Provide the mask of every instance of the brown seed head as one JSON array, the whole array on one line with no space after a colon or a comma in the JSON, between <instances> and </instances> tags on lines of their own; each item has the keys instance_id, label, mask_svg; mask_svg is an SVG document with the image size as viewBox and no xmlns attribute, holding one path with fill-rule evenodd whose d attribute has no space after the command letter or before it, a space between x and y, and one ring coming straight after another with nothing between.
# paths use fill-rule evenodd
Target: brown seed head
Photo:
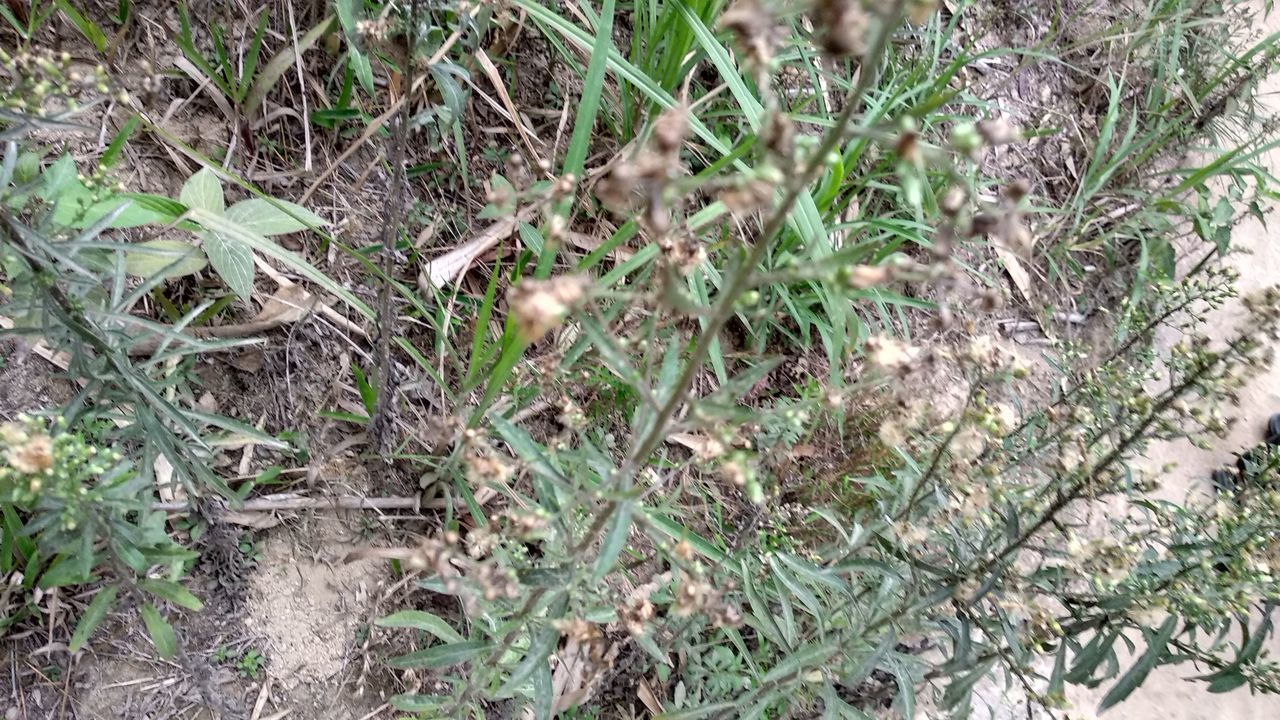
<instances>
[{"instance_id":1,"label":"brown seed head","mask_svg":"<svg viewBox=\"0 0 1280 720\"><path fill-rule=\"evenodd\" d=\"M884 266L856 265L848 270L847 283L851 288L861 290L870 288L884 283L889 277L889 269Z\"/></svg>"},{"instance_id":2,"label":"brown seed head","mask_svg":"<svg viewBox=\"0 0 1280 720\"><path fill-rule=\"evenodd\" d=\"M1000 220L997 216L987 213L980 213L972 219L972 235L977 236L985 236L993 233L1000 227Z\"/></svg>"},{"instance_id":3,"label":"brown seed head","mask_svg":"<svg viewBox=\"0 0 1280 720\"><path fill-rule=\"evenodd\" d=\"M688 133L688 109L681 105L663 111L655 124L652 138L655 148L664 155L677 155Z\"/></svg>"},{"instance_id":4,"label":"brown seed head","mask_svg":"<svg viewBox=\"0 0 1280 720\"><path fill-rule=\"evenodd\" d=\"M776 110L770 114L762 134L762 139L770 152L776 157L788 159L792 158L794 147L794 125L789 116Z\"/></svg>"},{"instance_id":5,"label":"brown seed head","mask_svg":"<svg viewBox=\"0 0 1280 720\"><path fill-rule=\"evenodd\" d=\"M615 165L595 186L595 196L611 211L621 214L633 212L640 200L639 189L639 175L636 165L632 162L624 161Z\"/></svg>"},{"instance_id":6,"label":"brown seed head","mask_svg":"<svg viewBox=\"0 0 1280 720\"><path fill-rule=\"evenodd\" d=\"M963 209L967 198L967 193L962 187L956 186L952 186L945 191L939 202L939 209L946 217L953 218Z\"/></svg>"},{"instance_id":7,"label":"brown seed head","mask_svg":"<svg viewBox=\"0 0 1280 720\"><path fill-rule=\"evenodd\" d=\"M25 439L23 443L9 448L6 457L9 464L13 469L28 474L42 473L53 465L53 452L52 441L47 435L39 434Z\"/></svg>"},{"instance_id":8,"label":"brown seed head","mask_svg":"<svg viewBox=\"0 0 1280 720\"><path fill-rule=\"evenodd\" d=\"M860 57L867 52L867 38L870 22L869 15L863 6L861 0L817 0L814 12L814 23L820 30L819 41L823 50L832 56L841 57L851 56Z\"/></svg>"},{"instance_id":9,"label":"brown seed head","mask_svg":"<svg viewBox=\"0 0 1280 720\"><path fill-rule=\"evenodd\" d=\"M1003 190L1004 196L1013 203L1019 202L1031 192L1031 184L1027 179L1019 178L1006 185Z\"/></svg>"},{"instance_id":10,"label":"brown seed head","mask_svg":"<svg viewBox=\"0 0 1280 720\"><path fill-rule=\"evenodd\" d=\"M976 122L976 131L988 145L994 147L1011 143L1021 139L1021 132L1003 117L997 117Z\"/></svg>"},{"instance_id":11,"label":"brown seed head","mask_svg":"<svg viewBox=\"0 0 1280 720\"><path fill-rule=\"evenodd\" d=\"M587 285L586 279L573 275L566 275L546 280L526 279L507 293L519 335L527 342L534 342L560 323L570 310L584 298Z\"/></svg>"},{"instance_id":12,"label":"brown seed head","mask_svg":"<svg viewBox=\"0 0 1280 720\"><path fill-rule=\"evenodd\" d=\"M770 13L763 8L758 0L738 0L721 15L719 22L720 26L733 32L738 44L750 62L761 67L766 66L773 58L774 20Z\"/></svg>"}]
</instances>

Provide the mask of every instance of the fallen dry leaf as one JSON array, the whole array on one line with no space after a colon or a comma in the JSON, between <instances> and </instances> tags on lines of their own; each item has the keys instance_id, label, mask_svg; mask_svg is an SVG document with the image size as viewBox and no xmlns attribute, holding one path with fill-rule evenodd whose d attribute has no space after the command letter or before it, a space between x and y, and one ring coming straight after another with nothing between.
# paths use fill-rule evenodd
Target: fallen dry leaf
<instances>
[{"instance_id":1,"label":"fallen dry leaf","mask_svg":"<svg viewBox=\"0 0 1280 720\"><path fill-rule=\"evenodd\" d=\"M273 513L251 512L227 511L218 516L220 520L229 523L260 530L269 529L278 525L283 521Z\"/></svg>"},{"instance_id":2,"label":"fallen dry leaf","mask_svg":"<svg viewBox=\"0 0 1280 720\"><path fill-rule=\"evenodd\" d=\"M617 644L612 644L602 657L594 657L596 650L591 642L584 644L571 637L566 640L564 648L553 656L556 662L552 675L553 700L553 716L589 701L596 686L607 668L615 661L620 651Z\"/></svg>"},{"instance_id":3,"label":"fallen dry leaf","mask_svg":"<svg viewBox=\"0 0 1280 720\"><path fill-rule=\"evenodd\" d=\"M515 233L520 223L528 221L533 218L537 210L533 205L525 208L512 217L500 220L483 230L471 240L428 262L424 270L419 273L418 281L423 290L439 289L456 281L475 260L479 256L493 247L501 240Z\"/></svg>"},{"instance_id":4,"label":"fallen dry leaf","mask_svg":"<svg viewBox=\"0 0 1280 720\"><path fill-rule=\"evenodd\" d=\"M675 433L667 437L667 442L678 444L691 450L697 458L705 460L717 457L724 451L724 445L720 441L705 435L693 433Z\"/></svg>"},{"instance_id":5,"label":"fallen dry leaf","mask_svg":"<svg viewBox=\"0 0 1280 720\"><path fill-rule=\"evenodd\" d=\"M568 243L579 249L589 253L594 251L603 245L603 238L590 234L575 232L568 232L566 236ZM625 261L634 256L634 252L623 244L610 251L610 258L616 262Z\"/></svg>"},{"instance_id":6,"label":"fallen dry leaf","mask_svg":"<svg viewBox=\"0 0 1280 720\"><path fill-rule=\"evenodd\" d=\"M997 256L1003 265L1010 278L1026 301L1031 302L1031 287L1030 276L1017 257L1012 251L997 244L995 250Z\"/></svg>"},{"instance_id":7,"label":"fallen dry leaf","mask_svg":"<svg viewBox=\"0 0 1280 720\"><path fill-rule=\"evenodd\" d=\"M312 311L318 301L300 283L280 287L277 292L265 301L260 311L249 323L253 324L260 323L285 324L298 321Z\"/></svg>"},{"instance_id":8,"label":"fallen dry leaf","mask_svg":"<svg viewBox=\"0 0 1280 720\"><path fill-rule=\"evenodd\" d=\"M228 360L228 364L244 372L253 374L259 372L265 364L265 355L262 350L256 347L249 347L234 355Z\"/></svg>"},{"instance_id":9,"label":"fallen dry leaf","mask_svg":"<svg viewBox=\"0 0 1280 720\"><path fill-rule=\"evenodd\" d=\"M641 678L637 690L637 697L651 714L655 716L662 714L665 711L661 702L651 688L646 679Z\"/></svg>"}]
</instances>

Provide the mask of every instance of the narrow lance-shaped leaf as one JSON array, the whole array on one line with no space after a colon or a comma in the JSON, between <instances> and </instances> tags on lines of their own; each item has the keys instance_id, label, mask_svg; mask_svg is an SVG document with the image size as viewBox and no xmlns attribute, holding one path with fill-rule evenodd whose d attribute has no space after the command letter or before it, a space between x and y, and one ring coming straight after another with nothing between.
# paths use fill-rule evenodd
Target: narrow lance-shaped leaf
<instances>
[{"instance_id":1,"label":"narrow lance-shaped leaf","mask_svg":"<svg viewBox=\"0 0 1280 720\"><path fill-rule=\"evenodd\" d=\"M390 666L403 669L418 668L436 668L449 666L464 662L480 654L489 647L484 641L464 641L464 642L439 645L423 650L392 658L387 661Z\"/></svg>"},{"instance_id":2,"label":"narrow lance-shaped leaf","mask_svg":"<svg viewBox=\"0 0 1280 720\"><path fill-rule=\"evenodd\" d=\"M1121 702L1143 683L1149 674L1159 663L1165 652L1169 640L1174 636L1179 620L1176 615L1170 615L1157 631L1145 631L1149 645L1146 651L1104 697L1099 707L1099 711L1105 710Z\"/></svg>"},{"instance_id":3,"label":"narrow lance-shaped leaf","mask_svg":"<svg viewBox=\"0 0 1280 720\"><path fill-rule=\"evenodd\" d=\"M378 627L399 628L410 628L424 631L447 643L460 643L465 639L445 620L429 612L414 610L404 610L374 621Z\"/></svg>"},{"instance_id":4,"label":"narrow lance-shaped leaf","mask_svg":"<svg viewBox=\"0 0 1280 720\"><path fill-rule=\"evenodd\" d=\"M159 654L164 658L170 658L176 653L177 647L176 636L173 629L169 624L151 604L144 604L141 609L141 614L150 637Z\"/></svg>"},{"instance_id":5,"label":"narrow lance-shaped leaf","mask_svg":"<svg viewBox=\"0 0 1280 720\"><path fill-rule=\"evenodd\" d=\"M160 598L194 611L200 611L203 607L203 603L194 595L177 583L170 581L158 579L144 579L138 583L142 589Z\"/></svg>"},{"instance_id":6,"label":"narrow lance-shaped leaf","mask_svg":"<svg viewBox=\"0 0 1280 720\"><path fill-rule=\"evenodd\" d=\"M118 592L118 585L112 584L99 591L87 608L76 627L69 644L69 649L73 654L80 651L109 611L114 603Z\"/></svg>"},{"instance_id":7,"label":"narrow lance-shaped leaf","mask_svg":"<svg viewBox=\"0 0 1280 720\"><path fill-rule=\"evenodd\" d=\"M610 521L608 531L591 577L591 583L599 583L612 568L617 558L625 546L631 525L633 506L633 501L628 500L618 504Z\"/></svg>"}]
</instances>

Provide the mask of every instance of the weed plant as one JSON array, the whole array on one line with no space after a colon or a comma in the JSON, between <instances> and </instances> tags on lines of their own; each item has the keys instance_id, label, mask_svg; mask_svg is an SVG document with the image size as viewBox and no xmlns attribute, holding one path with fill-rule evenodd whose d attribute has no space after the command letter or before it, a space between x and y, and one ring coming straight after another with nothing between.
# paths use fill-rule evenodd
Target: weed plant
<instances>
[{"instance_id":1,"label":"weed plant","mask_svg":"<svg viewBox=\"0 0 1280 720\"><path fill-rule=\"evenodd\" d=\"M639 703L663 718L914 716L932 707L963 717L991 678L1061 715L1068 684L1105 685L1103 708L1124 701L1158 666L1194 662L1211 691L1280 689L1276 666L1261 651L1272 630L1280 498L1264 453L1230 498L1169 498L1162 471L1139 462L1154 443L1221 437L1236 393L1266 365L1280 325L1280 292L1240 298L1213 258L1230 250L1232 227L1272 196L1271 177L1256 161L1271 145L1271 124L1250 105L1257 82L1274 68L1275 42L1241 35L1246 6L1159 0L1135 3L1133 16L1063 39L1091 15L1058 13L1037 47L980 49L960 19L982 17L975 2L823 0L803 6L703 0L424 7L338 0L329 16L265 63L268 13L254 15L241 63L220 27L197 28L183 11L178 48L238 125L251 121L298 52L332 43L335 99L305 132L386 131L388 195L376 244L353 249L307 206L267 196L234 170L183 145L144 115L126 123L87 173L33 131L76 127L85 92L113 96L106 69L73 75L68 60L33 47L41 17L7 17L16 35L0 190L0 256L16 334L64 352L81 392L66 408L4 428L0 504L4 517L5 624L38 610L41 588L90 581L103 583L73 633L79 648L122 596L130 599L162 655L182 654L180 639L150 596L196 611L202 604L178 583L192 556L172 541L151 502L160 467L175 474L199 516L243 499L208 468L219 443L247 439L280 453L290 446L234 420L196 410L188 378L196 355L237 345L193 330L213 306L253 297L256 258L282 263L356 323L371 323L372 349L354 373L367 416L332 415L369 425L374 456L414 464L447 508L419 542L397 554L434 601L381 618L379 627L412 630L413 651L386 658L406 688L391 703L427 718L587 712L621 715ZM521 247L498 256L479 299L438 283L414 284L406 199L434 170L407 167L406 146L418 139L464 168L478 153L461 130L475 71L495 67L483 39L534 34L581 87L556 87L565 104L564 147L542 155L520 126L478 219L508 222ZM1072 193L1049 197L1013 161L1055 126L1023 126L967 85L977 66L1052 64L1074 78L1091 50L1125 59L1111 78ZM1045 314L1064 301L1107 310L1112 333L1103 347L1052 344L1053 387L983 329L1008 300L1002 274L1026 266L1046 270ZM138 127L201 163L175 198L125 192L112 172ZM138 312L140 300L170 280L207 270L230 292L195 304L166 325ZM448 409L442 444L404 436L405 380L430 385ZM271 238L301 230L342 252L368 281L354 290ZM1231 302L1247 308L1247 331L1215 345L1201 335L1204 314ZM65 2L60 13L101 52L109 35ZM1100 264L1122 295L1078 288ZM1199 238L1190 272L1177 273L1177 251L1188 233ZM1186 338L1161 353L1153 337L1172 326ZM226 206L224 183L246 190L251 198ZM124 234L149 225L191 239ZM571 237L588 230L598 242L581 252ZM458 170L463 187L485 181Z\"/></svg>"}]
</instances>

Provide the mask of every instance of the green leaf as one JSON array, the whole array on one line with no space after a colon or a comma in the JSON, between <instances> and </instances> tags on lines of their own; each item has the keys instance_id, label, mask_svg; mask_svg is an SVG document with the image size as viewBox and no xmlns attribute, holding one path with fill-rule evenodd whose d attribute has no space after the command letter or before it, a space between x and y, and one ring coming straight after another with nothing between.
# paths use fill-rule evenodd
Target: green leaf
<instances>
[{"instance_id":1,"label":"green leaf","mask_svg":"<svg viewBox=\"0 0 1280 720\"><path fill-rule=\"evenodd\" d=\"M100 160L101 167L108 168L114 165L129 138L140 122L139 117L134 113L125 123L113 138Z\"/></svg>"},{"instance_id":2,"label":"green leaf","mask_svg":"<svg viewBox=\"0 0 1280 720\"><path fill-rule=\"evenodd\" d=\"M539 666L533 676L533 702L532 709L535 720L551 720L554 701L555 697L551 667L548 662Z\"/></svg>"},{"instance_id":3,"label":"green leaf","mask_svg":"<svg viewBox=\"0 0 1280 720\"><path fill-rule=\"evenodd\" d=\"M1097 632L1087 645L1076 654L1071 669L1063 676L1066 682L1074 684L1082 684L1086 682L1109 653L1118 634L1117 630Z\"/></svg>"},{"instance_id":4,"label":"green leaf","mask_svg":"<svg viewBox=\"0 0 1280 720\"><path fill-rule=\"evenodd\" d=\"M468 73L460 66L447 62L442 62L430 65L430 70L442 97L445 106L451 114L451 122L455 122L462 115L465 101L465 94L457 78L461 78L465 82L468 78Z\"/></svg>"},{"instance_id":5,"label":"green leaf","mask_svg":"<svg viewBox=\"0 0 1280 720\"><path fill-rule=\"evenodd\" d=\"M245 96L243 107L245 116L251 117L256 115L258 110L266 96L287 70L294 67L297 56L306 52L322 37L330 31L336 22L335 16L330 15L322 20L295 43L290 43L283 46L262 69Z\"/></svg>"},{"instance_id":6,"label":"green leaf","mask_svg":"<svg viewBox=\"0 0 1280 720\"><path fill-rule=\"evenodd\" d=\"M59 198L52 215L52 221L61 226L79 229L88 228L123 206L123 210L112 219L108 227L117 229L137 227L149 224L167 224L177 219L187 209L183 204L159 196L129 193L117 195L93 204L90 191L77 182L75 187L71 188Z\"/></svg>"},{"instance_id":7,"label":"green leaf","mask_svg":"<svg viewBox=\"0 0 1280 720\"><path fill-rule=\"evenodd\" d=\"M221 181L213 170L207 167L203 167L185 181L180 193L179 200L189 208L206 210L210 212L222 214L225 209L225 201Z\"/></svg>"},{"instance_id":8,"label":"green leaf","mask_svg":"<svg viewBox=\"0 0 1280 720\"><path fill-rule=\"evenodd\" d=\"M1174 636L1179 620L1176 615L1170 615L1156 631L1144 630L1148 646L1146 651L1104 697L1099 707L1099 713L1121 702L1143 683L1148 675L1159 663L1164 654L1169 640Z\"/></svg>"},{"instance_id":9,"label":"green leaf","mask_svg":"<svg viewBox=\"0 0 1280 720\"><path fill-rule=\"evenodd\" d=\"M738 709L737 705L732 702L720 702L716 703L658 715L654 716L654 720L696 720L711 717L724 711Z\"/></svg>"},{"instance_id":10,"label":"green leaf","mask_svg":"<svg viewBox=\"0 0 1280 720\"><path fill-rule=\"evenodd\" d=\"M535 636L526 654L494 696L500 698L513 696L541 667L548 665L548 658L551 652L559 642L560 632L553 627L548 626Z\"/></svg>"},{"instance_id":11,"label":"green leaf","mask_svg":"<svg viewBox=\"0 0 1280 720\"><path fill-rule=\"evenodd\" d=\"M141 614L150 637L158 653L164 658L170 658L176 653L177 647L176 636L173 629L169 624L150 603L142 605Z\"/></svg>"},{"instance_id":12,"label":"green leaf","mask_svg":"<svg viewBox=\"0 0 1280 720\"><path fill-rule=\"evenodd\" d=\"M79 558L68 556L59 556L54 562L39 578L39 587L46 589L71 585L86 582L91 578L81 570Z\"/></svg>"},{"instance_id":13,"label":"green leaf","mask_svg":"<svg viewBox=\"0 0 1280 720\"><path fill-rule=\"evenodd\" d=\"M761 684L766 684L801 671L810 665L823 666L838 649L838 645L833 642L827 642L799 647L771 669L761 680Z\"/></svg>"},{"instance_id":14,"label":"green leaf","mask_svg":"<svg viewBox=\"0 0 1280 720\"><path fill-rule=\"evenodd\" d=\"M129 274L148 279L160 275L166 278L176 278L193 274L204 268L208 263L203 252L192 244L182 241L161 239L135 244L131 250L125 250L125 269Z\"/></svg>"},{"instance_id":15,"label":"green leaf","mask_svg":"<svg viewBox=\"0 0 1280 720\"><path fill-rule=\"evenodd\" d=\"M97 627L106 616L115 600L118 592L118 585L112 584L102 589L92 600L78 623L70 641L69 650L73 653L79 652Z\"/></svg>"},{"instance_id":16,"label":"green leaf","mask_svg":"<svg viewBox=\"0 0 1280 720\"><path fill-rule=\"evenodd\" d=\"M367 414L371 417L373 416L377 402L377 390L372 387L365 375L358 365L352 363L352 372L357 384L357 387Z\"/></svg>"},{"instance_id":17,"label":"green leaf","mask_svg":"<svg viewBox=\"0 0 1280 720\"><path fill-rule=\"evenodd\" d=\"M1208 692L1213 693L1225 693L1240 687L1247 682L1247 678L1239 671L1233 671L1229 673L1221 675L1212 681L1208 687Z\"/></svg>"},{"instance_id":18,"label":"green leaf","mask_svg":"<svg viewBox=\"0 0 1280 720\"><path fill-rule=\"evenodd\" d=\"M226 210L225 217L238 224L247 231L266 236L292 233L308 229L323 227L326 223L322 218L301 206L287 201L262 198L252 198L237 203Z\"/></svg>"},{"instance_id":19,"label":"green leaf","mask_svg":"<svg viewBox=\"0 0 1280 720\"><path fill-rule=\"evenodd\" d=\"M72 24L85 39L89 41L98 52L104 51L107 46L107 39L105 34L97 25L87 18L67 0L56 0L56 4Z\"/></svg>"},{"instance_id":20,"label":"green leaf","mask_svg":"<svg viewBox=\"0 0 1280 720\"><path fill-rule=\"evenodd\" d=\"M375 94L375 88L371 63L367 56L350 44L348 52L349 58L348 63L352 71L360 83L361 87L370 95Z\"/></svg>"},{"instance_id":21,"label":"green leaf","mask_svg":"<svg viewBox=\"0 0 1280 720\"><path fill-rule=\"evenodd\" d=\"M387 700L389 704L399 710L407 712L427 712L439 710L445 702L449 700L449 696L433 696L417 694L403 694L393 696Z\"/></svg>"},{"instance_id":22,"label":"green leaf","mask_svg":"<svg viewBox=\"0 0 1280 720\"><path fill-rule=\"evenodd\" d=\"M78 185L87 195L87 191L78 179L78 171L74 161L67 153L60 157L45 170L42 176L42 186L37 195L43 199L52 203L57 201L66 193L74 190Z\"/></svg>"},{"instance_id":23,"label":"green leaf","mask_svg":"<svg viewBox=\"0 0 1280 720\"><path fill-rule=\"evenodd\" d=\"M392 658L387 661L390 666L401 669L422 668L436 668L449 666L464 662L478 655L489 647L487 642L477 640L438 645L427 649Z\"/></svg>"},{"instance_id":24,"label":"green leaf","mask_svg":"<svg viewBox=\"0 0 1280 720\"><path fill-rule=\"evenodd\" d=\"M339 298L368 319L375 320L375 313L370 307L351 292L316 268L301 257L258 234L246 231L236 223L229 221L220 214L196 208L191 211L191 218L204 227L226 237L233 238L257 251L276 259L313 281L328 292Z\"/></svg>"},{"instance_id":25,"label":"green leaf","mask_svg":"<svg viewBox=\"0 0 1280 720\"><path fill-rule=\"evenodd\" d=\"M357 28L357 22L362 16L363 0L335 0L334 6L341 28L348 39L354 39L358 37Z\"/></svg>"},{"instance_id":26,"label":"green leaf","mask_svg":"<svg viewBox=\"0 0 1280 720\"><path fill-rule=\"evenodd\" d=\"M610 525L591 577L591 583L598 583L608 574L626 543L631 525L634 501L628 500L618 504L610 521Z\"/></svg>"},{"instance_id":27,"label":"green leaf","mask_svg":"<svg viewBox=\"0 0 1280 720\"><path fill-rule=\"evenodd\" d=\"M139 586L147 592L182 607L195 611L201 611L204 605L199 599L179 584L171 581L159 579L144 579L139 582Z\"/></svg>"},{"instance_id":28,"label":"green leaf","mask_svg":"<svg viewBox=\"0 0 1280 720\"><path fill-rule=\"evenodd\" d=\"M247 301L251 298L255 272L252 249L246 244L231 236L225 236L218 232L206 232L201 234L204 241L204 249L212 266L229 288L241 298Z\"/></svg>"},{"instance_id":29,"label":"green leaf","mask_svg":"<svg viewBox=\"0 0 1280 720\"><path fill-rule=\"evenodd\" d=\"M395 628L411 628L426 632L447 643L460 643L465 639L445 620L429 612L416 610L404 610L376 620L374 624L380 627Z\"/></svg>"},{"instance_id":30,"label":"green leaf","mask_svg":"<svg viewBox=\"0 0 1280 720\"><path fill-rule=\"evenodd\" d=\"M594 38L589 47L590 56L581 95L582 100L575 114L575 123L566 152L561 176L581 178L588 152L592 143L595 125L603 92L603 87L610 53L617 53L612 40L613 25L615 12L615 0L603 0ZM554 245L547 245L539 254L535 275L541 279L550 275L557 250ZM568 217L572 205L572 193L557 204L555 214L561 218Z\"/></svg>"}]
</instances>

